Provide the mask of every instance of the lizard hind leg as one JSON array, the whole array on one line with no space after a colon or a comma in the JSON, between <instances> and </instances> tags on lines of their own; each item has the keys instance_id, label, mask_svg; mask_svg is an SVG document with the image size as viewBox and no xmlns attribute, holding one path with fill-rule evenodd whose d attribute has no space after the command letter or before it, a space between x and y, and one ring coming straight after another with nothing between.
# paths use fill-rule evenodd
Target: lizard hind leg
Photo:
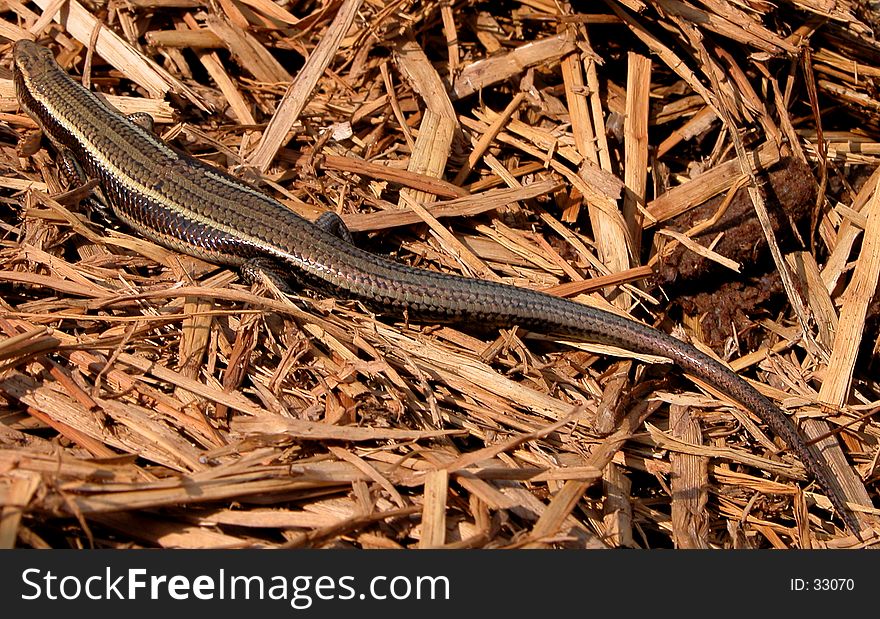
<instances>
[{"instance_id":1,"label":"lizard hind leg","mask_svg":"<svg viewBox=\"0 0 880 619\"><path fill-rule=\"evenodd\" d=\"M150 132L155 133L154 127L155 123L154 119L148 112L135 112L127 116L128 120L140 126Z\"/></svg>"},{"instance_id":2,"label":"lizard hind leg","mask_svg":"<svg viewBox=\"0 0 880 619\"><path fill-rule=\"evenodd\" d=\"M286 273L282 265L272 259L263 257L249 259L239 267L242 278L247 284L262 284L271 290L275 289L282 295L292 296L297 294L290 284L290 275Z\"/></svg>"},{"instance_id":3,"label":"lizard hind leg","mask_svg":"<svg viewBox=\"0 0 880 619\"><path fill-rule=\"evenodd\" d=\"M326 231L343 240L351 244L354 244L353 236L349 229L340 216L336 213L332 211L328 211L323 213L315 220L314 225L319 228Z\"/></svg>"}]
</instances>

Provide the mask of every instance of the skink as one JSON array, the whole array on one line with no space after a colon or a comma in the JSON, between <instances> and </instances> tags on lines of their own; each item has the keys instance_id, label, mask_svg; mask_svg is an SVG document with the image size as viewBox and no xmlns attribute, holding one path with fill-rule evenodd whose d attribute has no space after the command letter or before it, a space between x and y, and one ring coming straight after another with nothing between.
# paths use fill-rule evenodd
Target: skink
<instances>
[{"instance_id":1,"label":"skink","mask_svg":"<svg viewBox=\"0 0 880 619\"><path fill-rule=\"evenodd\" d=\"M690 345L653 328L615 314L528 289L413 268L362 250L325 226L318 226L296 215L279 202L234 177L163 143L151 131L123 116L68 76L56 63L50 50L33 42L20 39L14 46L14 77L18 101L62 155L74 159L84 176L97 180L116 217L145 237L165 246L219 264L241 267L257 261L274 265L294 281L315 290L342 298L360 300L373 309L420 320L503 326L517 325L530 330L616 346L632 351L666 357L684 371L723 392L757 415L795 452L826 493L847 526L855 533L861 529L829 467L805 442L795 425L777 406L724 365Z\"/></svg>"}]
</instances>

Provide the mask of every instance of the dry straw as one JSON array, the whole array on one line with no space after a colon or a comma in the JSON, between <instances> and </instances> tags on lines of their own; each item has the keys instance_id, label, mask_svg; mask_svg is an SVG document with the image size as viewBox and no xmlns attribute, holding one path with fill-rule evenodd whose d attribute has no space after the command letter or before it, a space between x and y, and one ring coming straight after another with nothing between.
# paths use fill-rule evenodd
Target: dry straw
<instances>
[{"instance_id":1,"label":"dry straw","mask_svg":"<svg viewBox=\"0 0 880 619\"><path fill-rule=\"evenodd\" d=\"M37 10L10 1L0 14L0 37L48 42L61 63L125 112L149 111L163 137L251 180L305 217L338 211L363 246L417 266L542 289L672 330L680 323L695 344L726 359L821 443L852 504L871 525L876 488L878 384L876 380L880 209L877 194L878 44L855 0L759 2L610 0L579 14L566 2L387 2L352 0L308 5L310 12L267 1L136 0L96 10L74 1L36 0ZM871 533L859 542L830 518L828 500L807 483L805 470L752 417L726 398L667 371L661 360L522 332L393 322L344 299L279 297L268 283L245 286L233 272L172 252L84 214L78 203L89 191L60 184L52 153L40 149L6 79L0 81L0 120L4 120L0 257L0 546L486 548L521 547L848 547L876 543Z\"/></svg>"}]
</instances>

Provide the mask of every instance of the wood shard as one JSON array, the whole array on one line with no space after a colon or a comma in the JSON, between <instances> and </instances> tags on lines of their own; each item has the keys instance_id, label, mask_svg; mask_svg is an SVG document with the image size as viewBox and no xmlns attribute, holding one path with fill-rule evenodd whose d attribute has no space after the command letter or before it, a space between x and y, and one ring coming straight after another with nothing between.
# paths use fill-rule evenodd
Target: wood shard
<instances>
[{"instance_id":1,"label":"wood shard","mask_svg":"<svg viewBox=\"0 0 880 619\"><path fill-rule=\"evenodd\" d=\"M0 548L580 548L861 548L878 546L877 355L880 350L880 56L874 36L880 21L854 1L616 0L601 3L336 0L303 3L272 0L129 0L107 3L70 0L0 2L0 163ZM45 44L64 70L123 114L148 113L160 139L277 201L276 222L249 219L246 195L239 192L248 250L269 270L244 273L152 242L101 207L102 181L74 175L15 97L12 40ZM319 272L374 295L419 277L388 266L389 283L350 268L370 254L425 271L536 290L656 328L719 359L785 412L830 467L863 526L861 538L846 529L820 484L762 420L661 357L613 347L587 313L582 335L545 333L528 302L493 287L498 308L475 315L466 311L475 289L421 288L420 307L451 302L462 320L437 325L405 308L303 288ZM323 224L345 223L333 248L350 258L336 263L310 246L310 237L288 238L290 214ZM198 183L198 174L150 179L151 165L137 175L147 193ZM498 329L494 310L532 319ZM212 209L213 196L204 194L193 210ZM85 137L103 145L112 130Z\"/></svg>"}]
</instances>

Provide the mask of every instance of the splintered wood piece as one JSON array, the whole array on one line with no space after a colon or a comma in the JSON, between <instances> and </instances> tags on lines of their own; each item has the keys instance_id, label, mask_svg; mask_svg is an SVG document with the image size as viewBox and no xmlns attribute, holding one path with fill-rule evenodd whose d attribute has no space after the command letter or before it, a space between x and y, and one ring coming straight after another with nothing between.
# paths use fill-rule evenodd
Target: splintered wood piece
<instances>
[{"instance_id":1,"label":"splintered wood piece","mask_svg":"<svg viewBox=\"0 0 880 619\"><path fill-rule=\"evenodd\" d=\"M174 121L175 113L171 105L166 100L140 97L100 94L107 102L120 112L124 114L146 113L150 115L157 124L166 124ZM0 79L0 102L6 100L10 101L10 109L17 109L18 105L15 97L14 82L10 79Z\"/></svg>"},{"instance_id":2,"label":"splintered wood piece","mask_svg":"<svg viewBox=\"0 0 880 619\"><path fill-rule=\"evenodd\" d=\"M426 107L407 169L412 172L438 178L443 176L454 136L459 129L457 118L440 76L433 67L424 52L414 40L404 39L394 50L395 61L405 78L423 99ZM400 202L401 207L434 201L437 197L424 191L405 189L401 191ZM467 249L460 245L444 230L441 234L455 250L455 254L461 255L479 272L490 272ZM426 219L438 232L439 226L426 214Z\"/></svg>"},{"instance_id":3,"label":"splintered wood piece","mask_svg":"<svg viewBox=\"0 0 880 619\"><path fill-rule=\"evenodd\" d=\"M446 540L446 513L449 475L445 470L441 469L426 474L425 485L425 499L422 514L420 548L435 548L443 545Z\"/></svg>"},{"instance_id":4,"label":"splintered wood piece","mask_svg":"<svg viewBox=\"0 0 880 619\"><path fill-rule=\"evenodd\" d=\"M10 476L7 484L0 486L0 504L2 508L0 512L0 549L9 549L14 548L21 520L26 508L34 494L40 488L41 482L40 475L32 471L15 471Z\"/></svg>"},{"instance_id":5,"label":"splintered wood piece","mask_svg":"<svg viewBox=\"0 0 880 619\"><path fill-rule=\"evenodd\" d=\"M710 198L725 191L738 182L742 174L739 163L734 159L718 165L686 182L667 191L649 202L647 208L650 220L644 223L646 227L659 224L703 203ZM755 169L765 169L780 160L780 152L775 144L765 143L755 151L754 163Z\"/></svg>"},{"instance_id":6,"label":"splintered wood piece","mask_svg":"<svg viewBox=\"0 0 880 619\"><path fill-rule=\"evenodd\" d=\"M227 169L308 221L335 212L352 232L354 248L339 240L340 263L311 250L310 236L288 238L280 221L249 221L242 193L242 240L256 254L273 254L287 289L164 247L92 208L99 181L60 177L59 155L21 107L11 79L0 79L0 188L0 539L2 547L405 548L849 548L876 545L877 387L871 364L879 347L877 186L880 181L880 62L868 17L852 2L743 3L732 0L625 0L574 7L552 0L488 3L334 0L308 4L258 0L129 0L121 4L7 0L0 18L4 67L12 67L12 41L29 37L49 46L63 69L124 113L145 111L162 124L161 138L212 167ZM503 328L479 315L441 326L400 309L300 286L301 262L372 291L408 283L411 271L383 283L350 267L370 258L363 251L432 273L463 274L556 295L658 328L720 360L782 408L829 462L864 526L861 539L842 529L823 492L760 419L659 357L546 333L535 321ZM148 165L136 175L147 193L167 187ZM499 294L518 315L530 315L515 295ZM442 302L452 293L440 285L424 300ZM761 194L754 202L745 188L756 180Z\"/></svg>"},{"instance_id":7,"label":"splintered wood piece","mask_svg":"<svg viewBox=\"0 0 880 619\"><path fill-rule=\"evenodd\" d=\"M33 35L29 31L3 19L0 19L0 36L13 41L21 39L32 39Z\"/></svg>"},{"instance_id":8,"label":"splintered wood piece","mask_svg":"<svg viewBox=\"0 0 880 619\"><path fill-rule=\"evenodd\" d=\"M76 0L70 0L66 5L65 10L53 15L54 21L61 23L82 45L89 46L93 33L99 31L94 47L98 54L132 80L147 90L152 97L161 98L169 91L178 93L203 110L207 111L196 93L137 50L110 29L101 27L100 22L93 16ZM44 10L55 6L54 0L38 0L34 2Z\"/></svg>"},{"instance_id":9,"label":"splintered wood piece","mask_svg":"<svg viewBox=\"0 0 880 619\"><path fill-rule=\"evenodd\" d=\"M343 0L333 21L328 30L288 88L266 129L258 146L248 159L248 164L263 172L269 168L279 149L283 146L288 134L298 119L318 81L328 67L355 18L363 0Z\"/></svg>"},{"instance_id":10,"label":"splintered wood piece","mask_svg":"<svg viewBox=\"0 0 880 619\"><path fill-rule=\"evenodd\" d=\"M835 408L845 405L850 389L856 358L862 341L867 307L876 293L880 276L880 192L876 183L865 210L867 222L862 245L851 280L841 298L842 306L831 355L819 393L819 399ZM872 506L871 500L862 482L845 460L834 439L826 439L818 445L832 445L834 449L823 449L823 453L831 454L834 471L845 484L845 489L850 500L865 506ZM822 436L827 431L827 423L807 419L804 430L812 437Z\"/></svg>"},{"instance_id":11,"label":"splintered wood piece","mask_svg":"<svg viewBox=\"0 0 880 619\"><path fill-rule=\"evenodd\" d=\"M708 471L708 458L697 455L678 453L672 455L672 474L670 483L672 494L672 529L676 548L710 548L708 537L708 514L706 510L709 484ZM698 420L692 415L687 407L673 405L670 412L670 427L674 437L690 444L699 445L703 443L702 431Z\"/></svg>"},{"instance_id":12,"label":"splintered wood piece","mask_svg":"<svg viewBox=\"0 0 880 619\"><path fill-rule=\"evenodd\" d=\"M196 55L203 66L222 92L234 115L244 125L256 125L256 120L251 111L250 106L234 81L224 67L219 55L212 51L196 51ZM190 14L184 16L183 23L178 23L179 33L194 32L199 27ZM189 28L188 32L185 28Z\"/></svg>"},{"instance_id":13,"label":"splintered wood piece","mask_svg":"<svg viewBox=\"0 0 880 619\"><path fill-rule=\"evenodd\" d=\"M595 166L607 173L611 171L611 165L598 86L597 68L594 58L588 55L571 54L563 65L563 77L571 113L576 145L585 162L581 169L580 178L585 180L588 172ZM626 224L615 200L607 199L602 201L588 200L587 205L590 220L596 237L603 240L597 247L600 259L610 272L620 272L629 268L631 255ZM575 201L564 213L564 218L569 221L577 220L579 210ZM627 304L626 295L615 295L615 302L623 306ZM586 31L581 27L580 35L585 41L584 45L589 46ZM588 199L592 192L584 192Z\"/></svg>"},{"instance_id":14,"label":"splintered wood piece","mask_svg":"<svg viewBox=\"0 0 880 619\"><path fill-rule=\"evenodd\" d=\"M271 18L281 23L295 26L301 22L301 19L296 17L280 6L270 0L241 0L242 3Z\"/></svg>"},{"instance_id":15,"label":"splintered wood piece","mask_svg":"<svg viewBox=\"0 0 880 619\"><path fill-rule=\"evenodd\" d=\"M628 228L632 246L632 256L640 256L643 214L645 206L649 160L648 159L648 121L651 67L651 62L649 58L630 52L628 58L626 113L624 125L625 151L625 170L624 181L626 186L623 203L623 216Z\"/></svg>"},{"instance_id":16,"label":"splintered wood piece","mask_svg":"<svg viewBox=\"0 0 880 619\"><path fill-rule=\"evenodd\" d=\"M688 68L688 64L681 59L676 53L657 38L640 22L622 9L612 3L611 8L630 28L631 32L636 36L655 53L664 64L686 81L693 91L700 95L711 109L717 110L716 95L704 86L693 72Z\"/></svg>"},{"instance_id":17,"label":"splintered wood piece","mask_svg":"<svg viewBox=\"0 0 880 619\"><path fill-rule=\"evenodd\" d=\"M191 30L149 31L144 34L144 38L152 46L160 48L184 48L195 49L218 48L224 47L224 39L210 30L198 28Z\"/></svg>"},{"instance_id":18,"label":"splintered wood piece","mask_svg":"<svg viewBox=\"0 0 880 619\"><path fill-rule=\"evenodd\" d=\"M293 78L284 68L253 35L235 25L229 20L212 15L207 21L207 28L216 35L237 59L241 66L254 75L257 80L270 83L286 83L291 82Z\"/></svg>"},{"instance_id":19,"label":"splintered wood piece","mask_svg":"<svg viewBox=\"0 0 880 619\"><path fill-rule=\"evenodd\" d=\"M475 93L484 88L508 78L521 74L525 68L557 60L575 50L575 44L567 32L555 36L522 45L510 52L475 62L463 68L454 82L451 93L453 98L460 99Z\"/></svg>"},{"instance_id":20,"label":"splintered wood piece","mask_svg":"<svg viewBox=\"0 0 880 619\"><path fill-rule=\"evenodd\" d=\"M511 101L499 115L494 120L487 131L483 133L474 145L466 163L461 168L452 182L455 185L460 185L474 168L494 140L510 119L516 110L525 98L525 93L517 93Z\"/></svg>"},{"instance_id":21,"label":"splintered wood piece","mask_svg":"<svg viewBox=\"0 0 880 619\"><path fill-rule=\"evenodd\" d=\"M560 188L560 184L550 180L537 182L514 189L492 189L465 197L436 202L426 207L429 213L435 218L452 217L466 217L501 208L514 202L525 200L552 193ZM423 220L418 214L406 209L347 215L343 219L352 232L373 231L414 224Z\"/></svg>"}]
</instances>

